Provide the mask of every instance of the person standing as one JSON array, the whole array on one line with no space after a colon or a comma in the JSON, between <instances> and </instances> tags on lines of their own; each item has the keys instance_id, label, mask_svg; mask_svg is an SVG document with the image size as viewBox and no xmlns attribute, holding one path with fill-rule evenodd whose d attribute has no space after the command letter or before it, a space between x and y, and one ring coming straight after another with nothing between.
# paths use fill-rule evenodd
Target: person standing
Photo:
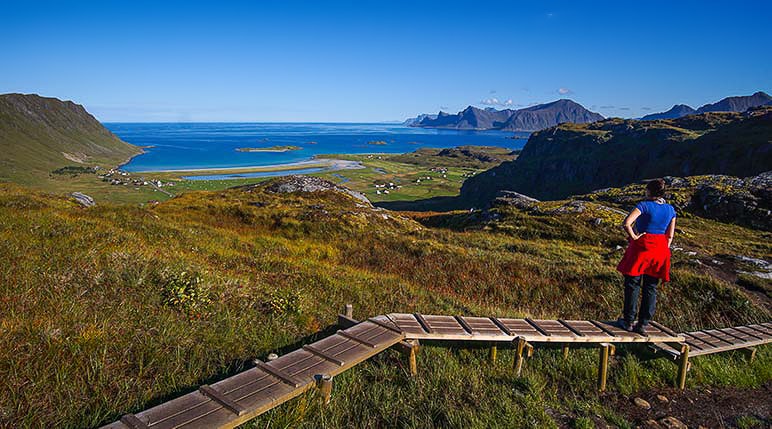
<instances>
[{"instance_id":1,"label":"person standing","mask_svg":"<svg viewBox=\"0 0 772 429\"><path fill-rule=\"evenodd\" d=\"M675 209L664 201L665 189L664 179L658 178L648 182L646 188L646 199L637 204L624 220L622 226L628 237L628 246L622 259L616 268L624 277L624 301L623 314L618 323L623 329L645 335L647 326L652 319L656 310L657 287L660 280L670 282L670 247L675 234L676 214ZM639 312L638 310L638 299L642 288L643 290ZM637 315L637 323L633 325Z\"/></svg>"}]
</instances>

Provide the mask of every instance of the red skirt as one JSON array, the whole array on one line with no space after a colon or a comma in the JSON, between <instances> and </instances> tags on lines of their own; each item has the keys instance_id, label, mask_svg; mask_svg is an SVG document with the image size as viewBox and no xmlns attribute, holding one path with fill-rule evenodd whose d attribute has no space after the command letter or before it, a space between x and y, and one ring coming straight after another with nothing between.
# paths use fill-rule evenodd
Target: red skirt
<instances>
[{"instance_id":1,"label":"red skirt","mask_svg":"<svg viewBox=\"0 0 772 429\"><path fill-rule=\"evenodd\" d=\"M665 282L670 282L670 250L668 246L668 240L666 234L647 234L634 241L630 240L628 246L622 259L616 269L624 275L632 276L647 275L661 279Z\"/></svg>"}]
</instances>

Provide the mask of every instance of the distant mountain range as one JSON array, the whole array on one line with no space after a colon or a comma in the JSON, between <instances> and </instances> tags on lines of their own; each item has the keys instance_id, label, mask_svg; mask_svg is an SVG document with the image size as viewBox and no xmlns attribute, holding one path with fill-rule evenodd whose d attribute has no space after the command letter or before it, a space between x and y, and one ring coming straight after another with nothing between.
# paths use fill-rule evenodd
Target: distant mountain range
<instances>
[{"instance_id":1,"label":"distant mountain range","mask_svg":"<svg viewBox=\"0 0 772 429\"><path fill-rule=\"evenodd\" d=\"M748 96L737 96L727 97L715 103L705 105L695 110L690 106L682 104L675 105L669 111L651 114L642 117L641 120L675 119L692 114L697 114L711 112L743 112L749 109L765 105L772 105L772 97L764 92L760 91Z\"/></svg>"},{"instance_id":2,"label":"distant mountain range","mask_svg":"<svg viewBox=\"0 0 772 429\"><path fill-rule=\"evenodd\" d=\"M420 115L415 118L408 119L405 124L413 127L482 130L535 131L566 122L577 123L586 123L605 119L602 115L588 110L576 102L566 99L562 99L553 102L515 110L510 109L498 110L491 108L482 109L470 106L455 115L440 111L437 115Z\"/></svg>"}]
</instances>

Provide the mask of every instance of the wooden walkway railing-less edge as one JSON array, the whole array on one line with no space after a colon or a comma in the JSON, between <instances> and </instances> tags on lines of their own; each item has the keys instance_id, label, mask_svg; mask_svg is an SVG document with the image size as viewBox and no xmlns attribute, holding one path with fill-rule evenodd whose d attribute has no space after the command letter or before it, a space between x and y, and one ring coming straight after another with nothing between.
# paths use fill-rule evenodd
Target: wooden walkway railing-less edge
<instances>
[{"instance_id":1,"label":"wooden walkway railing-less edge","mask_svg":"<svg viewBox=\"0 0 772 429\"><path fill-rule=\"evenodd\" d=\"M486 342L490 347L490 359L496 361L498 344L512 344L515 351L514 368L519 376L525 359L533 354L533 343L562 343L564 357L568 356L569 344L596 345L599 349L598 387L601 392L606 388L609 358L615 353L615 343L647 343L655 350L673 358L679 363L677 385L683 389L690 357L738 349L747 350L752 359L755 352L753 347L772 342L772 323L678 334L655 322L650 325L645 336L622 330L612 323L592 320L543 320L410 314L392 314L376 316L361 322L353 319L352 307L348 305L337 321L344 330L268 362L255 361L255 367L210 385L201 386L198 390L136 414L125 414L120 420L103 427L114 429L233 428L313 388L318 388L325 403L329 403L334 376L391 347L397 347L407 355L411 375L417 375L417 355L420 340Z\"/></svg>"}]
</instances>

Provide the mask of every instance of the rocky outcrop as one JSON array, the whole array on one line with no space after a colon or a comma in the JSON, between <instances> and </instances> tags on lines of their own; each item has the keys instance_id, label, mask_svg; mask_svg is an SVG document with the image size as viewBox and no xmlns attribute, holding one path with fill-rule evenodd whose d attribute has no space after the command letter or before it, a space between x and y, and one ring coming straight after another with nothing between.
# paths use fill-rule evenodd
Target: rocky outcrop
<instances>
[{"instance_id":1,"label":"rocky outcrop","mask_svg":"<svg viewBox=\"0 0 772 429\"><path fill-rule=\"evenodd\" d=\"M513 191L500 191L499 193L493 202L493 206L511 206L523 210L532 209L539 200Z\"/></svg>"},{"instance_id":2,"label":"rocky outcrop","mask_svg":"<svg viewBox=\"0 0 772 429\"><path fill-rule=\"evenodd\" d=\"M772 231L772 170L746 179L724 175L711 175L684 177L664 177L667 187L666 201L675 207L679 214L690 214L727 223L732 223L760 230ZM583 200L607 203L628 211L643 198L645 181L618 188L610 188L597 190L588 194L574 197Z\"/></svg>"},{"instance_id":3,"label":"rocky outcrop","mask_svg":"<svg viewBox=\"0 0 772 429\"><path fill-rule=\"evenodd\" d=\"M709 113L670 120L647 121L611 119L588 124L564 124L532 134L518 158L470 178L462 185L461 196L467 206L482 207L490 204L499 191L506 190L524 193L538 199L560 199L606 187L618 187L652 177L722 174L744 177L768 170L772 162L772 107L763 107L743 113Z\"/></svg>"},{"instance_id":4,"label":"rocky outcrop","mask_svg":"<svg viewBox=\"0 0 772 429\"><path fill-rule=\"evenodd\" d=\"M370 202L364 194L352 190L338 185L330 181L312 176L293 175L286 176L272 180L263 185L268 192L275 193L317 192L332 191L347 194L364 203L371 207Z\"/></svg>"},{"instance_id":5,"label":"rocky outcrop","mask_svg":"<svg viewBox=\"0 0 772 429\"><path fill-rule=\"evenodd\" d=\"M686 209L702 217L713 219L724 222L741 224L757 229L772 230L772 171L748 179L728 178L721 180L715 180L698 186L691 200L689 205Z\"/></svg>"}]
</instances>

